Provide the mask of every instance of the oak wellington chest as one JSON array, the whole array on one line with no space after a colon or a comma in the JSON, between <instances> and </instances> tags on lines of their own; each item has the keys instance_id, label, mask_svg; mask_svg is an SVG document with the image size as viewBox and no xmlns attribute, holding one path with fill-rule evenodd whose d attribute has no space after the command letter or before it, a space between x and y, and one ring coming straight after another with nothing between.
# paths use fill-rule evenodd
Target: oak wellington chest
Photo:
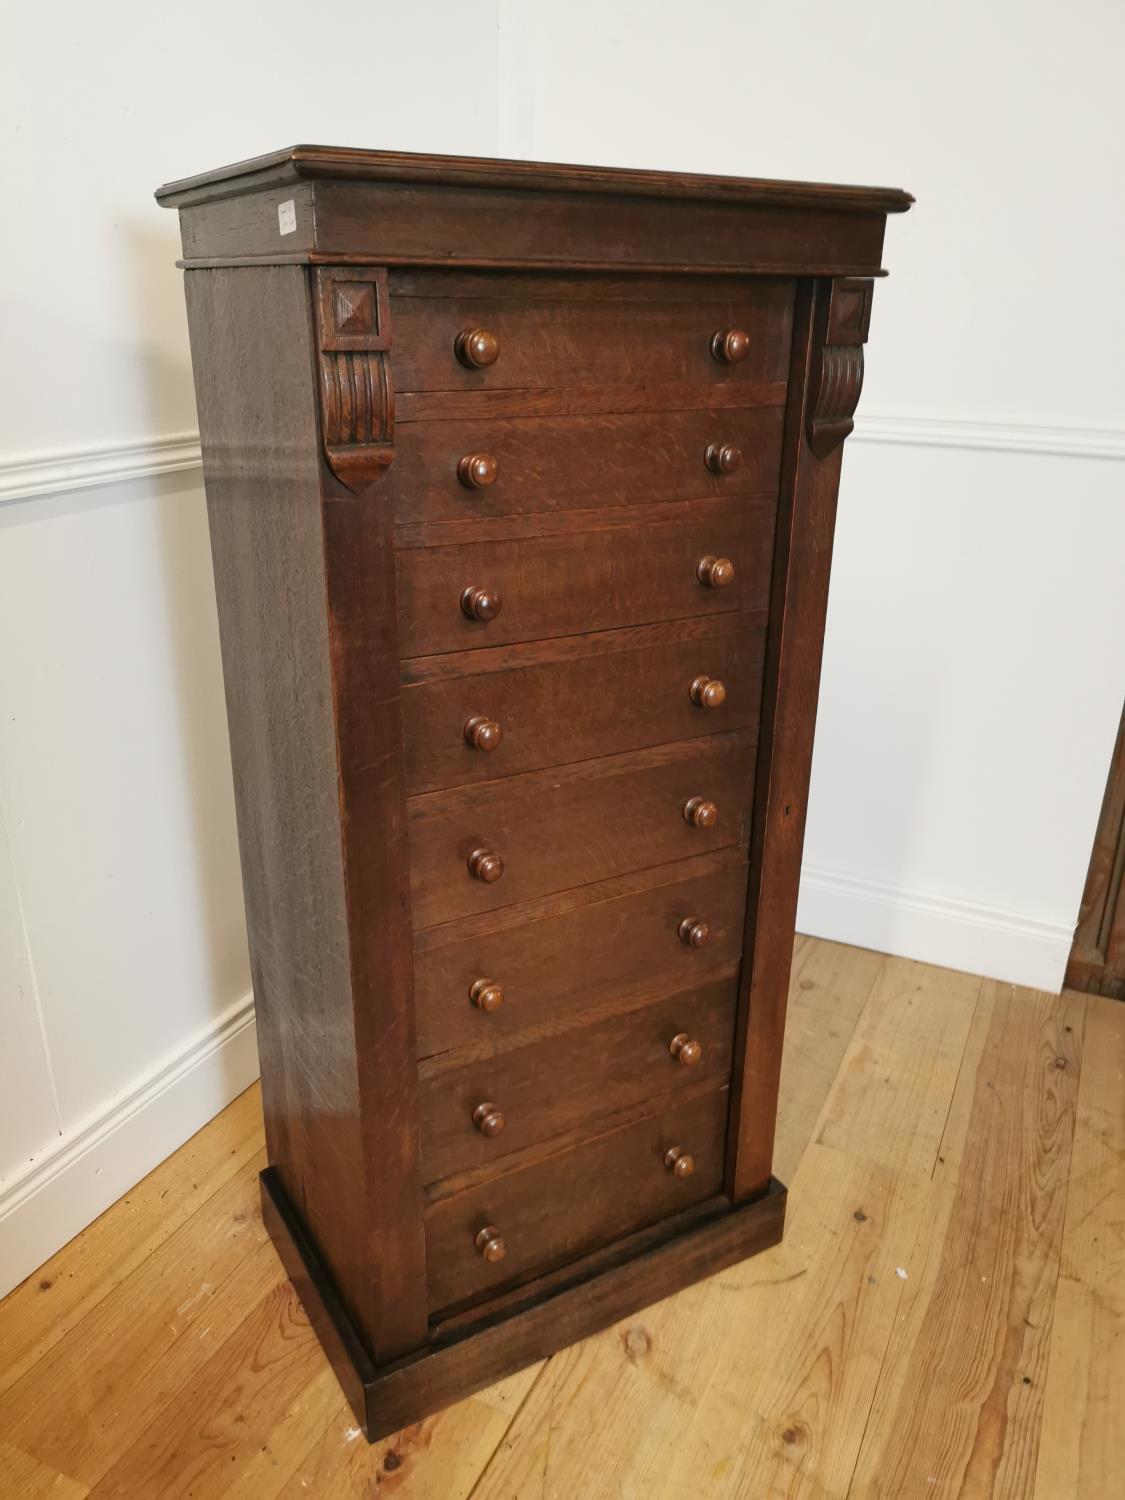
<instances>
[{"instance_id":1,"label":"oak wellington chest","mask_svg":"<svg viewBox=\"0 0 1125 1500\"><path fill-rule=\"evenodd\" d=\"M165 186L157 199L179 210L228 705L270 1163L262 1184L267 1226L367 1434L379 1437L780 1238L786 1190L770 1176L775 1112L842 442L851 430L886 219L913 201L901 191L301 147Z\"/></svg>"}]
</instances>

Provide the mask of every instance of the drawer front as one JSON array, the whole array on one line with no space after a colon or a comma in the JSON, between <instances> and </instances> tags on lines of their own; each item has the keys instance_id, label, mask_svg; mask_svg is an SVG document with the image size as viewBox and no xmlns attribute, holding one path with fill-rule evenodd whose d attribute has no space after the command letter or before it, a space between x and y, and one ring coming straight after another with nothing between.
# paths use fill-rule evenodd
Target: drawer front
<instances>
[{"instance_id":1,"label":"drawer front","mask_svg":"<svg viewBox=\"0 0 1125 1500\"><path fill-rule=\"evenodd\" d=\"M593 1007L610 1007L636 997L673 993L737 974L741 958L747 875L746 863L709 863L708 873L676 879L673 872L682 866L633 878L642 887L592 900L576 898L561 912L538 914L517 924L493 925L485 933L473 932L440 947L423 947L415 954L415 1001L420 1058L466 1046L486 1049L517 1034Z\"/></svg>"},{"instance_id":2,"label":"drawer front","mask_svg":"<svg viewBox=\"0 0 1125 1500\"><path fill-rule=\"evenodd\" d=\"M768 600L776 501L757 496L717 502L701 502L658 509L633 524L498 540L403 548L397 558L400 651L404 658L589 632L609 628L764 608ZM499 598L499 612L487 620L470 617L466 591L483 590ZM724 586L710 586L699 577L710 559L727 559L734 564L734 579Z\"/></svg>"},{"instance_id":3,"label":"drawer front","mask_svg":"<svg viewBox=\"0 0 1125 1500\"><path fill-rule=\"evenodd\" d=\"M399 523L584 509L599 506L777 491L783 418L781 406L754 409L652 412L584 416L508 418L398 423L395 436L395 459L382 482L380 502L390 504Z\"/></svg>"},{"instance_id":4,"label":"drawer front","mask_svg":"<svg viewBox=\"0 0 1125 1500\"><path fill-rule=\"evenodd\" d=\"M503 1160L504 1156L571 1131L591 1131L606 1114L654 1099L671 1096L701 1082L725 1085L730 1077L737 984L733 979L665 998L632 1011L563 1029L555 1027L539 1038L463 1064L452 1056L422 1069L419 1088L423 1181L430 1182Z\"/></svg>"},{"instance_id":5,"label":"drawer front","mask_svg":"<svg viewBox=\"0 0 1125 1500\"><path fill-rule=\"evenodd\" d=\"M707 621L612 632L426 660L432 679L412 682L408 663L403 696L406 776L409 793L464 784L728 730L757 727L762 689L764 626L747 626L762 617L738 615Z\"/></svg>"},{"instance_id":6,"label":"drawer front","mask_svg":"<svg viewBox=\"0 0 1125 1500\"><path fill-rule=\"evenodd\" d=\"M619 875L724 848L744 846L753 785L755 736L746 731L597 760L408 799L413 917L417 929ZM690 812L706 820L712 807L717 815L709 826L688 820Z\"/></svg>"},{"instance_id":7,"label":"drawer front","mask_svg":"<svg viewBox=\"0 0 1125 1500\"><path fill-rule=\"evenodd\" d=\"M786 380L788 374L794 282L752 278L731 283L729 292L702 300L686 281L673 294L647 300L590 297L552 302L521 295L517 278L507 278L505 296L404 297L391 295L392 371L396 391L528 389L605 384L746 384ZM461 335L484 329L494 342L484 357L496 356L486 365L464 364L458 352ZM712 339L735 328L749 337L746 355L736 363L713 357Z\"/></svg>"},{"instance_id":8,"label":"drawer front","mask_svg":"<svg viewBox=\"0 0 1125 1500\"><path fill-rule=\"evenodd\" d=\"M432 1204L426 1214L428 1282L431 1315L504 1290L717 1194L721 1190L728 1095L724 1088L694 1101L677 1103L663 1113L587 1141L564 1152ZM488 1226L495 1229L507 1247L503 1258L490 1263L477 1248L477 1238ZM679 1177L665 1164L670 1151L686 1152L694 1159L692 1175Z\"/></svg>"}]
</instances>

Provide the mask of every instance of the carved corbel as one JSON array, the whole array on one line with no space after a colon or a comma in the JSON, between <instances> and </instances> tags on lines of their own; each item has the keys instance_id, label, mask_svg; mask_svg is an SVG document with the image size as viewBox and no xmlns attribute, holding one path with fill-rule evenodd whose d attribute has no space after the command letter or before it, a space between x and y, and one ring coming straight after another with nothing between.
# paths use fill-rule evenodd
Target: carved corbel
<instances>
[{"instance_id":1,"label":"carved corbel","mask_svg":"<svg viewBox=\"0 0 1125 1500\"><path fill-rule=\"evenodd\" d=\"M819 311L815 336L816 353L810 386L806 432L808 444L817 457L823 459L843 443L854 427L853 419L861 391L864 371L863 346L868 336L873 285L871 280L843 278L832 281Z\"/></svg>"},{"instance_id":2,"label":"carved corbel","mask_svg":"<svg viewBox=\"0 0 1125 1500\"><path fill-rule=\"evenodd\" d=\"M339 480L355 493L374 482L393 459L394 395L388 359L390 327L386 269L363 267L316 267L313 272L314 305L318 346L323 440L327 462Z\"/></svg>"}]
</instances>

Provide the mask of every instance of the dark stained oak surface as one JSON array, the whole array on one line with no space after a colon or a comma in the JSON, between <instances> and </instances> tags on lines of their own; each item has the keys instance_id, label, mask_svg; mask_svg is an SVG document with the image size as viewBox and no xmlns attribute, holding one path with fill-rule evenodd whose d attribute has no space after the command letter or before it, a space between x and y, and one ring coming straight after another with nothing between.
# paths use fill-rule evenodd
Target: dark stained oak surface
<instances>
[{"instance_id":1,"label":"dark stained oak surface","mask_svg":"<svg viewBox=\"0 0 1125 1500\"><path fill-rule=\"evenodd\" d=\"M368 1435L387 1433L778 1238L785 1194L769 1175L842 442L853 428L887 215L910 205L901 191L300 146L167 186L158 197L180 210L262 1061L270 1167L263 1184L267 1225Z\"/></svg>"},{"instance_id":2,"label":"dark stained oak surface","mask_svg":"<svg viewBox=\"0 0 1125 1500\"><path fill-rule=\"evenodd\" d=\"M633 507L595 517L600 529L550 531L545 523L528 523L531 534L511 540L470 540L489 528L468 523L461 541L449 529L432 536L433 545L402 545L429 540L424 533L399 537L398 578L400 652L406 658L673 619L760 608L768 601L774 514L774 503L760 495L651 508L647 516ZM500 596L500 611L486 623L466 616L459 603L465 587L486 588ZM707 588L696 571L704 558L727 557L734 563L734 581L724 588Z\"/></svg>"},{"instance_id":3,"label":"dark stained oak surface","mask_svg":"<svg viewBox=\"0 0 1125 1500\"><path fill-rule=\"evenodd\" d=\"M395 461L387 476L381 503L392 504L397 522L456 520L555 510L586 510L596 506L759 493L777 487L783 411L778 407L731 408L573 416L495 418L483 411L477 419L399 422ZM707 451L713 444L738 448L740 461L734 471L717 475L708 465ZM476 455L490 461L477 467L493 475L483 483L464 483L459 471L465 460Z\"/></svg>"},{"instance_id":4,"label":"dark stained oak surface","mask_svg":"<svg viewBox=\"0 0 1125 1500\"><path fill-rule=\"evenodd\" d=\"M730 1077L736 988L733 978L710 985L684 990L607 1018L560 1020L526 1040L518 1037L490 1055L463 1062L455 1053L432 1061L421 1069L419 1097L422 1127L422 1172L426 1183L486 1165L501 1172L509 1154L571 1130L590 1131L607 1113L707 1082L726 1085ZM473 1124L473 1111L487 1100L503 1115L503 1127L495 1134L485 1134ZM670 1049L674 1039L686 1032L699 1051L698 1059L682 1064Z\"/></svg>"},{"instance_id":5,"label":"dark stained oak surface","mask_svg":"<svg viewBox=\"0 0 1125 1500\"><path fill-rule=\"evenodd\" d=\"M585 298L554 303L522 296L520 278L508 278L490 295L456 298L392 298L391 311L395 343L395 378L398 391L524 389L573 385L677 382L716 385L783 380L787 371L794 287L787 278L733 280L723 300L705 301L685 291L648 302L635 299ZM496 357L484 369L469 365L456 355L459 335L484 329L497 345ZM712 357L713 335L734 325L744 328L750 337L748 355L735 365Z\"/></svg>"},{"instance_id":6,"label":"dark stained oak surface","mask_svg":"<svg viewBox=\"0 0 1125 1500\"><path fill-rule=\"evenodd\" d=\"M900 189L765 179L488 158L480 158L300 144L168 183L157 190L156 198L171 207L192 194L211 188L210 196L257 189L274 183L319 177L355 181L404 181L514 188L544 187L554 190L648 194L752 202L761 201L796 206L823 204L870 208L886 213L906 211L915 199Z\"/></svg>"},{"instance_id":7,"label":"dark stained oak surface","mask_svg":"<svg viewBox=\"0 0 1125 1500\"><path fill-rule=\"evenodd\" d=\"M414 660L404 674L403 711L407 781L412 793L487 780L554 765L756 725L760 706L764 633L754 613L721 615L712 619L646 627ZM467 740L464 726L480 716L499 726L502 738L495 748L483 753ZM722 683L724 695L720 705L710 709L692 699L692 686L703 674Z\"/></svg>"},{"instance_id":8,"label":"dark stained oak surface","mask_svg":"<svg viewBox=\"0 0 1125 1500\"><path fill-rule=\"evenodd\" d=\"M713 1196L719 1190L728 1097L724 1088L687 1103L673 1103L651 1117L571 1147L564 1152L432 1204L426 1214L429 1297L433 1314L486 1293L496 1293L535 1272L548 1270L661 1217ZM476 1250L473 1240L485 1225L495 1225L507 1241L504 1261L489 1265ZM696 1171L686 1179L677 1178L665 1164L666 1153L675 1146L692 1152Z\"/></svg>"},{"instance_id":9,"label":"dark stained oak surface","mask_svg":"<svg viewBox=\"0 0 1125 1500\"><path fill-rule=\"evenodd\" d=\"M460 1049L461 1055L485 1053L508 1039L588 1011L592 1007L610 1009L658 994L676 992L737 973L741 949L746 870L730 850L583 887L580 891L457 922L419 934L414 961L419 1057ZM500 987L503 998L498 1008L486 1013L471 1002L471 989L482 979ZM679 925L687 918L706 922L710 931L706 945L693 949L679 937Z\"/></svg>"},{"instance_id":10,"label":"dark stained oak surface","mask_svg":"<svg viewBox=\"0 0 1125 1500\"><path fill-rule=\"evenodd\" d=\"M408 804L414 922L421 928L634 870L744 844L753 780L754 733L741 731L525 774L503 780L412 797ZM495 852L503 861L503 875L491 882L472 877L468 862L479 849ZM683 815L686 805L695 796L706 796L719 810L714 827L693 827Z\"/></svg>"}]
</instances>

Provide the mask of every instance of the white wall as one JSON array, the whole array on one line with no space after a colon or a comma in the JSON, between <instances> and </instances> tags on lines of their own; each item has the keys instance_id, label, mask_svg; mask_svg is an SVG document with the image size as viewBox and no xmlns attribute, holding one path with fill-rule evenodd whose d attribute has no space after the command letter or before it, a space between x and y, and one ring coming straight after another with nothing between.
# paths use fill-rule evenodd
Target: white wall
<instances>
[{"instance_id":1,"label":"white wall","mask_svg":"<svg viewBox=\"0 0 1125 1500\"><path fill-rule=\"evenodd\" d=\"M886 183L911 188L920 203L888 228L888 280L877 291L862 423L847 452L802 903L805 929L1044 985L1057 984L1074 920L1125 682L1121 398L1122 305L1110 271L1120 257L1123 123L1113 69L1124 27L1117 0L1053 7L955 0L937 12L882 1L851 6L604 0L533 6L510 0L335 7L325 33L298 4L201 0L185 15L135 0L25 8L0 81L6 154L0 503L0 1289L28 1272L252 1078L255 1058L221 681L174 218L150 199L158 182L298 140ZM51 89L27 59L51 57Z\"/></svg>"},{"instance_id":2,"label":"white wall","mask_svg":"<svg viewBox=\"0 0 1125 1500\"><path fill-rule=\"evenodd\" d=\"M0 428L0 578L0 1292L21 1278L251 1081L257 1068L216 620L181 283L178 220L151 198L160 182L300 140L496 154L500 111L464 103L473 83L497 101L497 6L453 0L422 6L337 5L323 24L292 0L269 5L196 0L189 14L139 0L24 8L0 63L6 156L0 323L5 332ZM50 88L29 59L51 58Z\"/></svg>"},{"instance_id":3,"label":"white wall","mask_svg":"<svg viewBox=\"0 0 1125 1500\"><path fill-rule=\"evenodd\" d=\"M891 278L877 287L858 431L846 452L800 913L803 930L1052 989L1061 983L1125 688L1124 303L1112 276L1125 244L1125 110L1118 71L1125 44L1125 10L1117 0L1077 0L1064 15L1043 0L952 0L935 10L887 0L850 4L707 0L687 10L675 0L573 0L565 7L512 7L523 92L516 128L504 146L548 158L906 186L919 200L908 216L889 220L884 261Z\"/></svg>"}]
</instances>

